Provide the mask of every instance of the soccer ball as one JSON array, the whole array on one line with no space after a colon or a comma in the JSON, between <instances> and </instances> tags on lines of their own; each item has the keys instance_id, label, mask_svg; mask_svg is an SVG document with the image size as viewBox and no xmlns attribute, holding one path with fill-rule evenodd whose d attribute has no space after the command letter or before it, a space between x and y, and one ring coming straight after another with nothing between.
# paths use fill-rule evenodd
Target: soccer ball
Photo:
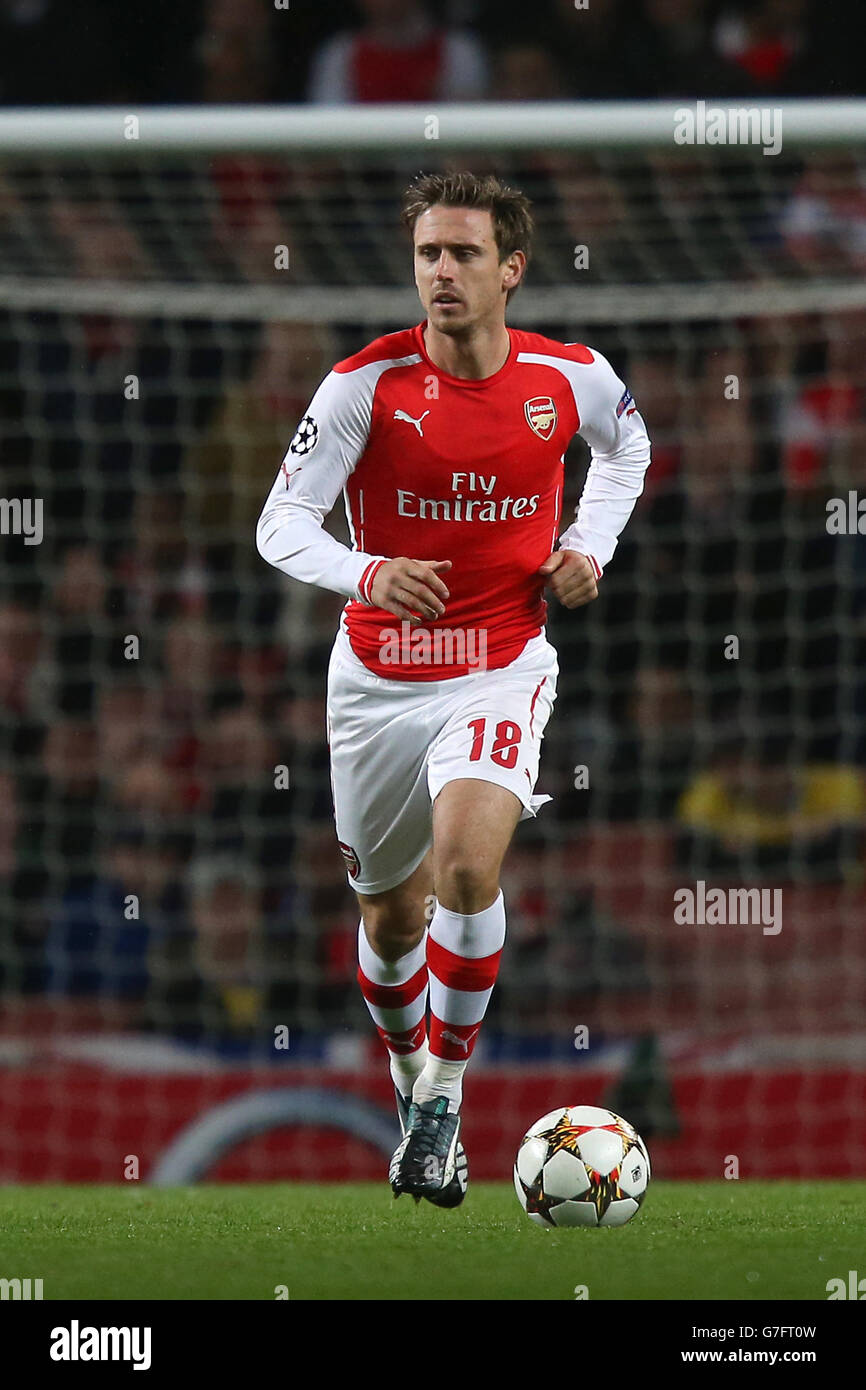
<instances>
[{"instance_id":1,"label":"soccer ball","mask_svg":"<svg viewBox=\"0 0 866 1390\"><path fill-rule=\"evenodd\" d=\"M651 1173L648 1148L630 1123L612 1112L595 1106L582 1105L552 1111L536 1122L521 1141L514 1168L514 1182L519 1202L532 1221L543 1226L621 1226L635 1215L644 1199Z\"/></svg>"}]
</instances>

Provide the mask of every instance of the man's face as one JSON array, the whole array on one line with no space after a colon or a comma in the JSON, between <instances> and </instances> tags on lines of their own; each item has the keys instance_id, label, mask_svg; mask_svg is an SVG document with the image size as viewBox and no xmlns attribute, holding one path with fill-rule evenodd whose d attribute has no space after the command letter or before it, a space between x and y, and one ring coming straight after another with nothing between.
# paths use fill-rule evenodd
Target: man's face
<instances>
[{"instance_id":1,"label":"man's face","mask_svg":"<svg viewBox=\"0 0 866 1390\"><path fill-rule=\"evenodd\" d=\"M507 290L518 285L525 265L525 256L519 250L500 263L490 210L436 205L418 217L414 231L414 257L415 279L421 301L432 327L445 334L456 336L481 323L503 318Z\"/></svg>"}]
</instances>

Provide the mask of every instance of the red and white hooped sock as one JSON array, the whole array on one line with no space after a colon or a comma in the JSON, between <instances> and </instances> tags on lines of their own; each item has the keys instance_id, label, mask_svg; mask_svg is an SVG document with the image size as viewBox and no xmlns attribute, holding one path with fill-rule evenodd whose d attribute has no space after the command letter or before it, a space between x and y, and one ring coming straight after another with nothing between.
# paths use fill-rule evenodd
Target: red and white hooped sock
<instances>
[{"instance_id":1,"label":"red and white hooped sock","mask_svg":"<svg viewBox=\"0 0 866 1390\"><path fill-rule=\"evenodd\" d=\"M430 1031L428 1060L414 1088L413 1098L418 1103L444 1095L448 1097L450 1110L456 1112L462 1100L462 1076L474 1048L496 979L506 932L504 897L501 890L495 902L477 914L462 914L450 911L438 903L430 925L427 941L427 960L430 982Z\"/></svg>"},{"instance_id":2,"label":"red and white hooped sock","mask_svg":"<svg viewBox=\"0 0 866 1390\"><path fill-rule=\"evenodd\" d=\"M426 961L426 934L415 948L394 962L387 962L378 957L369 944L362 920L359 925L358 946L359 967L357 977L362 993L379 1035L389 1052L392 1078L403 1096L411 1096L414 1082L422 1071L427 1060L426 1013L428 986L428 971Z\"/></svg>"}]
</instances>

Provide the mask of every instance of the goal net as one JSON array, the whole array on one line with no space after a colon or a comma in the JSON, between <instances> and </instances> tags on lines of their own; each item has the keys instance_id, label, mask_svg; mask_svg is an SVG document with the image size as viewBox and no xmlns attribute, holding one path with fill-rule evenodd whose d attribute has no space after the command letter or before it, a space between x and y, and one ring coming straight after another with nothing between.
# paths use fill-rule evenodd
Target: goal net
<instances>
[{"instance_id":1,"label":"goal net","mask_svg":"<svg viewBox=\"0 0 866 1390\"><path fill-rule=\"evenodd\" d=\"M654 442L648 484L591 607L548 614L562 674L537 786L554 800L516 834L503 874L509 930L500 978L467 1079L467 1140L478 1176L503 1177L526 1126L554 1105L601 1102L630 1117L669 1176L858 1173L866 1122L864 815L866 743L866 103L787 103L776 131L750 124L711 127L712 113L646 105L453 108L440 118L412 108L343 114L251 110L9 113L0 117L0 422L3 476L0 606L0 961L5 999L0 1046L0 1180L380 1175L393 1124L386 1063L354 981L358 914L334 839L324 728L325 667L343 600L284 579L256 555L254 523L297 422L330 365L379 335L420 320L398 200L414 173L450 167L495 172L534 200L537 252L508 317L513 325L602 350L631 389ZM579 440L567 452L563 528L574 513L588 458ZM339 506L327 526L349 543Z\"/></svg>"}]
</instances>

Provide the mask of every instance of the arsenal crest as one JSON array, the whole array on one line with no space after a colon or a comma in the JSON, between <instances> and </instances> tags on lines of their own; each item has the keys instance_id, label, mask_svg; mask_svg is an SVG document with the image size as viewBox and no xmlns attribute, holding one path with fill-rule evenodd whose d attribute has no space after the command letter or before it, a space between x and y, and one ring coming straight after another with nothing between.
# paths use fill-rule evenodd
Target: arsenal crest
<instances>
[{"instance_id":1,"label":"arsenal crest","mask_svg":"<svg viewBox=\"0 0 866 1390\"><path fill-rule=\"evenodd\" d=\"M526 401L524 407L527 422L534 432L546 441L550 439L556 428L558 416L556 407L551 397L537 397Z\"/></svg>"},{"instance_id":2,"label":"arsenal crest","mask_svg":"<svg viewBox=\"0 0 866 1390\"><path fill-rule=\"evenodd\" d=\"M358 856L354 848L346 843L338 841L339 847L345 861L348 872L353 878L357 878L360 871L360 864Z\"/></svg>"}]
</instances>

